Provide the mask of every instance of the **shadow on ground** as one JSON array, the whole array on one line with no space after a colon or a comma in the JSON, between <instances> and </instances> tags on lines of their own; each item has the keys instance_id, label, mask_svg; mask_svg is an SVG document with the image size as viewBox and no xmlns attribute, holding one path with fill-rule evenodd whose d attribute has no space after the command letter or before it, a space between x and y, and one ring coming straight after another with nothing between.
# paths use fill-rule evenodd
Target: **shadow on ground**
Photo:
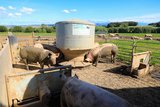
<instances>
[{"instance_id":1,"label":"shadow on ground","mask_svg":"<svg viewBox=\"0 0 160 107\"><path fill-rule=\"evenodd\" d=\"M105 87L101 87L99 88L103 88L103 89L111 92L123 98L129 102L133 105L137 106L138 107L159 107L160 103L160 87L152 87L136 88L132 88L116 89L110 89Z\"/></svg>"},{"instance_id":2,"label":"shadow on ground","mask_svg":"<svg viewBox=\"0 0 160 107\"><path fill-rule=\"evenodd\" d=\"M26 66L21 64L13 64L13 67L16 68L21 69L25 69L26 71ZM29 65L29 70L35 70L40 69L40 67L33 65Z\"/></svg>"}]
</instances>

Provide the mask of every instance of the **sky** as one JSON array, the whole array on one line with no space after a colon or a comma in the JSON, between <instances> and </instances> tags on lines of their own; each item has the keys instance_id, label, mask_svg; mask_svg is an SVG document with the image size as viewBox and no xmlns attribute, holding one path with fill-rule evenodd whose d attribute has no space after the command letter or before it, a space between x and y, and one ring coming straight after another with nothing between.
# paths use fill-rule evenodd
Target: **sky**
<instances>
[{"instance_id":1,"label":"sky","mask_svg":"<svg viewBox=\"0 0 160 107\"><path fill-rule=\"evenodd\" d=\"M62 21L72 19L80 19L89 21L94 22L113 22L130 21L134 21L146 23L156 22L160 21L160 0L0 0L0 25L21 25L42 24L53 24L59 21Z\"/></svg>"}]
</instances>

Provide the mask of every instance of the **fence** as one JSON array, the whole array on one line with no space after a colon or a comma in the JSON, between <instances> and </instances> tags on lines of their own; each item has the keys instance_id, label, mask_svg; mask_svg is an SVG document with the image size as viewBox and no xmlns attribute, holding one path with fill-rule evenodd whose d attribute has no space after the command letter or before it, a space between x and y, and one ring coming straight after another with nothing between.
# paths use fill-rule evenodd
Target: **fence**
<instances>
[{"instance_id":1,"label":"fence","mask_svg":"<svg viewBox=\"0 0 160 107\"><path fill-rule=\"evenodd\" d=\"M160 41L148 40L140 40L142 41L137 41L136 44L135 52L138 52L151 51L151 57L150 64L156 65L160 65Z\"/></svg>"},{"instance_id":2,"label":"fence","mask_svg":"<svg viewBox=\"0 0 160 107\"><path fill-rule=\"evenodd\" d=\"M1 86L0 93L0 107L8 107L7 95L6 91L5 76L6 74L11 73L12 69L13 71L12 64L11 54L10 51L9 41L8 39L4 41L3 42L3 47L0 51L0 88Z\"/></svg>"},{"instance_id":3,"label":"fence","mask_svg":"<svg viewBox=\"0 0 160 107\"><path fill-rule=\"evenodd\" d=\"M151 51L151 57L150 64L155 65L160 65L160 43L159 41L151 40L136 40L138 41L132 40L122 40L118 39L120 40L110 40L109 42L116 44L118 46L119 50L118 54L117 59L118 60L125 63L130 64L132 57L132 52L136 53L140 52Z\"/></svg>"},{"instance_id":4,"label":"fence","mask_svg":"<svg viewBox=\"0 0 160 107\"><path fill-rule=\"evenodd\" d=\"M55 42L55 38L51 36L21 36L23 37L18 36L17 39L18 37L18 42L21 47L26 46L32 46L37 43L46 44L53 44Z\"/></svg>"}]
</instances>

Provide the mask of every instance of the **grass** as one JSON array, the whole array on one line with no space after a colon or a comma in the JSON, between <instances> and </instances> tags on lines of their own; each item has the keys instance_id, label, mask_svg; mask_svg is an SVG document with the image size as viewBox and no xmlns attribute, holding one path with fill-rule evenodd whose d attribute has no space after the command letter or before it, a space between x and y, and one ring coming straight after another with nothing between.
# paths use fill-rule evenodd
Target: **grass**
<instances>
[{"instance_id":1,"label":"grass","mask_svg":"<svg viewBox=\"0 0 160 107\"><path fill-rule=\"evenodd\" d=\"M118 33L122 36L134 36L145 37L143 36L147 33ZM56 34L56 32L52 32L54 33L35 33L35 36L55 36ZM21 32L23 33L16 32L18 33L13 33L14 35L19 36L26 36L30 35L31 37L32 33L25 33ZM159 37L160 39L160 33L150 33L154 36L152 37ZM0 32L0 36L6 36L9 34L6 32Z\"/></svg>"},{"instance_id":2,"label":"grass","mask_svg":"<svg viewBox=\"0 0 160 107\"><path fill-rule=\"evenodd\" d=\"M138 52L150 51L152 52L151 55L151 64L156 65L160 65L160 43L159 41L147 40L140 40L139 42L138 40L136 44L137 46L135 51ZM131 61L131 57L132 47L133 41L131 40L113 40L109 42L116 44L119 48L118 59L125 62L129 63ZM102 44L105 42L100 42L100 44Z\"/></svg>"},{"instance_id":3,"label":"grass","mask_svg":"<svg viewBox=\"0 0 160 107\"><path fill-rule=\"evenodd\" d=\"M34 36L56 36L56 33L54 32L52 33L34 33ZM33 34L31 33L25 33L21 32L23 33L19 32L14 32L13 34L17 36L31 36ZM8 36L8 33L6 32L0 32L0 36Z\"/></svg>"},{"instance_id":4,"label":"grass","mask_svg":"<svg viewBox=\"0 0 160 107\"><path fill-rule=\"evenodd\" d=\"M118 33L122 36L134 36L145 37L143 36L147 33ZM154 38L155 37L159 37L160 39L160 33L149 33L147 34L152 34Z\"/></svg>"}]
</instances>

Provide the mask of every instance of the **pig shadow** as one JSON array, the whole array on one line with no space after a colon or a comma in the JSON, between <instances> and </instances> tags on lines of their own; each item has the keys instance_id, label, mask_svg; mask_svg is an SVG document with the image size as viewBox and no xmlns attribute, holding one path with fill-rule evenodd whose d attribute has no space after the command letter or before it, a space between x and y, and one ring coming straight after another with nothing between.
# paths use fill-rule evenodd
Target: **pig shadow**
<instances>
[{"instance_id":1,"label":"pig shadow","mask_svg":"<svg viewBox=\"0 0 160 107\"><path fill-rule=\"evenodd\" d=\"M130 88L116 89L112 89L104 87L97 86L105 90L115 94L121 97L126 100L133 105L137 107L159 107L160 103L160 87L152 87L136 88Z\"/></svg>"},{"instance_id":2,"label":"pig shadow","mask_svg":"<svg viewBox=\"0 0 160 107\"><path fill-rule=\"evenodd\" d=\"M117 74L122 75L134 77L136 76L134 76L130 73L130 69L131 67L127 65L121 65L113 68L112 68L104 70L102 71L104 72L108 72Z\"/></svg>"},{"instance_id":3,"label":"pig shadow","mask_svg":"<svg viewBox=\"0 0 160 107\"><path fill-rule=\"evenodd\" d=\"M13 64L13 66L14 68L23 69L27 70L25 65L23 64ZM36 70L41 68L34 65L29 65L29 70Z\"/></svg>"}]
</instances>

